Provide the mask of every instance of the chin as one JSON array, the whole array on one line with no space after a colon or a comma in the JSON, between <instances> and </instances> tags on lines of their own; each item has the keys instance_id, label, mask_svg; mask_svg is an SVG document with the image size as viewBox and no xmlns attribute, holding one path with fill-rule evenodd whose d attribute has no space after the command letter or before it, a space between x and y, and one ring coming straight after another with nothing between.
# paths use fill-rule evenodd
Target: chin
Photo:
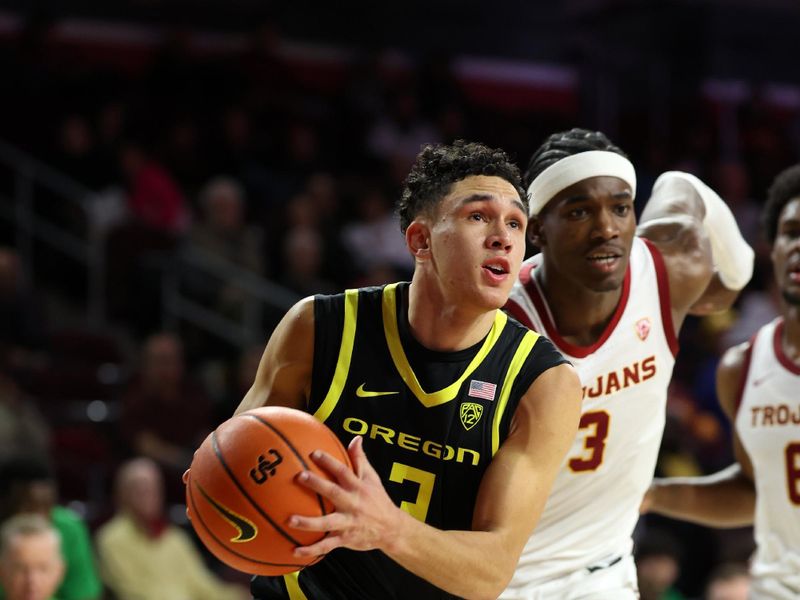
<instances>
[{"instance_id":1,"label":"chin","mask_svg":"<svg viewBox=\"0 0 800 600\"><path fill-rule=\"evenodd\" d=\"M791 290L784 289L782 292L782 296L785 302L792 306L800 306L800 292L795 292Z\"/></svg>"}]
</instances>

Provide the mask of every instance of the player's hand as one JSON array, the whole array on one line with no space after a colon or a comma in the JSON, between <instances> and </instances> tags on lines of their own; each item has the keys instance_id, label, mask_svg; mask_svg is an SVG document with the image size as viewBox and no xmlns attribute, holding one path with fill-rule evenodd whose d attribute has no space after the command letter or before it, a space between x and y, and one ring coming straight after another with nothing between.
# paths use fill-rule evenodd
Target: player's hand
<instances>
[{"instance_id":1,"label":"player's hand","mask_svg":"<svg viewBox=\"0 0 800 600\"><path fill-rule=\"evenodd\" d=\"M334 512L321 517L291 516L288 526L300 530L328 532L326 537L313 545L297 548L294 553L299 557L322 555L338 547L345 547L355 550L369 550L381 548L395 537L398 525L400 510L392 501L385 490L379 476L369 462L363 450L363 439L359 435L350 442L348 450L354 470L324 452L318 451L312 454L312 460L331 475L334 482L306 470L298 476L299 483L330 500L336 508Z\"/></svg>"}]
</instances>

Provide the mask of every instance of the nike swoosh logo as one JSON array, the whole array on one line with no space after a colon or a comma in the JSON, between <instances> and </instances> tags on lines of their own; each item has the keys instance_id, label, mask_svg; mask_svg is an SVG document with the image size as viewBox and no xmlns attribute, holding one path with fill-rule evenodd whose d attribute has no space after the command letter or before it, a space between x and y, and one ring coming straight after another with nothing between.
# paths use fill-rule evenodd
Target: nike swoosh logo
<instances>
[{"instance_id":1,"label":"nike swoosh logo","mask_svg":"<svg viewBox=\"0 0 800 600\"><path fill-rule=\"evenodd\" d=\"M356 396L364 398L369 397L373 397L391 395L399 394L399 391L368 391L364 389L364 382L356 389Z\"/></svg>"},{"instance_id":2,"label":"nike swoosh logo","mask_svg":"<svg viewBox=\"0 0 800 600\"><path fill-rule=\"evenodd\" d=\"M753 387L757 387L759 386L771 377L771 374L767 374L759 378L754 379L753 382Z\"/></svg>"},{"instance_id":3,"label":"nike swoosh logo","mask_svg":"<svg viewBox=\"0 0 800 600\"><path fill-rule=\"evenodd\" d=\"M230 539L231 542L238 543L248 542L255 538L258 534L258 530L254 523L224 506L214 499L204 490L200 484L195 482L195 484L205 499L216 509L219 514L237 530L238 535Z\"/></svg>"}]
</instances>

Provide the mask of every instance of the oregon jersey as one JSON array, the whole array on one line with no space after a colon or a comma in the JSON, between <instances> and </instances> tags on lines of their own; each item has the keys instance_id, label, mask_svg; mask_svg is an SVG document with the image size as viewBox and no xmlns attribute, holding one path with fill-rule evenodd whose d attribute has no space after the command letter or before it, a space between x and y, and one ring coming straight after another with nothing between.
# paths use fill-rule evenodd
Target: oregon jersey
<instances>
[{"instance_id":1,"label":"oregon jersey","mask_svg":"<svg viewBox=\"0 0 800 600\"><path fill-rule=\"evenodd\" d=\"M507 434L511 417L521 396L541 372L565 361L552 345L498 310L491 330L484 340L467 350L447 353L427 350L412 337L407 319L407 284L393 284L385 287L350 290L339 296L316 296L314 366L309 410L332 429L346 446L355 435L363 435L365 452L393 501L414 517L440 529L471 530L473 509L483 474ZM286 578L254 578L252 592L259 599L360 600L411 598L418 600L454 598L408 571L379 551L361 552L338 548L318 563Z\"/></svg>"}]
</instances>

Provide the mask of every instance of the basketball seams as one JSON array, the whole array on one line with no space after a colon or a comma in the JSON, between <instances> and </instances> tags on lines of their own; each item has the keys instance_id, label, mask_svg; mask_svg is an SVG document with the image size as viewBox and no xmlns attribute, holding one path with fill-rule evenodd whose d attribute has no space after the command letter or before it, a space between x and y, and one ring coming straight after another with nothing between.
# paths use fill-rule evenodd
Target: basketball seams
<instances>
[{"instance_id":1,"label":"basketball seams","mask_svg":"<svg viewBox=\"0 0 800 600\"><path fill-rule=\"evenodd\" d=\"M217 440L216 431L211 433L212 448L220 463L228 476L239 491L265 520L266 519L270 525L286 539L296 546L302 546L301 542L295 539L270 517L242 486L231 470L224 458L221 450L218 445Z\"/></svg>"},{"instance_id":2,"label":"basketball seams","mask_svg":"<svg viewBox=\"0 0 800 600\"><path fill-rule=\"evenodd\" d=\"M254 419L267 427L275 434L280 437L284 443L293 453L300 462L305 470L309 470L309 467L307 463L288 438L278 428L261 417L253 414L244 413L242 416L246 416ZM321 495L316 493L317 498L320 508L321 513L323 516L328 514L325 508L323 499ZM325 532L323 537L327 537L329 532Z\"/></svg>"},{"instance_id":3,"label":"basketball seams","mask_svg":"<svg viewBox=\"0 0 800 600\"><path fill-rule=\"evenodd\" d=\"M194 490L192 484L191 476L188 487L190 501L194 514L208 535L227 552L245 560L255 563L269 566L282 567L296 567L300 569L308 565L289 563L277 563L269 562L250 557L240 553L232 549L220 539L217 536L212 529L208 526L203 518L201 513L198 509L194 495Z\"/></svg>"}]
</instances>

